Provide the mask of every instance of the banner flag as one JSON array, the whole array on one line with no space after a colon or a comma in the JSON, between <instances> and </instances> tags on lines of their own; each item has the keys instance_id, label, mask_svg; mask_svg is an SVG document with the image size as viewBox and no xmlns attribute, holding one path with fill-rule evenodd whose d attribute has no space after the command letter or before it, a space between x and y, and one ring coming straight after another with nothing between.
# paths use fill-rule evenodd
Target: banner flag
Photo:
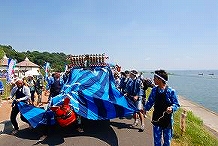
<instances>
[{"instance_id":1,"label":"banner flag","mask_svg":"<svg viewBox=\"0 0 218 146\"><path fill-rule=\"evenodd\" d=\"M49 74L50 68L50 63L48 62L46 62L44 67L45 71L45 79L47 79Z\"/></svg>"},{"instance_id":2,"label":"banner flag","mask_svg":"<svg viewBox=\"0 0 218 146\"><path fill-rule=\"evenodd\" d=\"M9 57L8 62L7 71L7 75L6 79L7 83L10 83L12 80L14 76L14 69L16 65L16 60L10 59Z\"/></svg>"}]
</instances>

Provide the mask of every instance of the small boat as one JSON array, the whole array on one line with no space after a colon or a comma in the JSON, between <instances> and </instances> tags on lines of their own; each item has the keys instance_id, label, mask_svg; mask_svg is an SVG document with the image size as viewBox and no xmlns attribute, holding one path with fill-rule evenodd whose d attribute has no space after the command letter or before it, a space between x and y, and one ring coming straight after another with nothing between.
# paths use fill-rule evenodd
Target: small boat
<instances>
[{"instance_id":1,"label":"small boat","mask_svg":"<svg viewBox=\"0 0 218 146\"><path fill-rule=\"evenodd\" d=\"M210 75L214 75L214 73L209 73L211 74L207 74Z\"/></svg>"},{"instance_id":2,"label":"small boat","mask_svg":"<svg viewBox=\"0 0 218 146\"><path fill-rule=\"evenodd\" d=\"M203 75L203 73L199 73L198 75Z\"/></svg>"}]
</instances>

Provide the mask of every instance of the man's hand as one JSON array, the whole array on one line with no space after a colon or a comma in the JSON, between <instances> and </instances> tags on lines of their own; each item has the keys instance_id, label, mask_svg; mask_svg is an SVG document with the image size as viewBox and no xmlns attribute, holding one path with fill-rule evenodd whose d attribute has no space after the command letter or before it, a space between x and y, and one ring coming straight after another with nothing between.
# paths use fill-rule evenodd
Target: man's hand
<instances>
[{"instance_id":1,"label":"man's hand","mask_svg":"<svg viewBox=\"0 0 218 146\"><path fill-rule=\"evenodd\" d=\"M138 96L133 96L134 101L137 101L138 100Z\"/></svg>"},{"instance_id":2,"label":"man's hand","mask_svg":"<svg viewBox=\"0 0 218 146\"><path fill-rule=\"evenodd\" d=\"M7 102L11 104L13 101L10 96L9 98L8 96L7 101Z\"/></svg>"},{"instance_id":3,"label":"man's hand","mask_svg":"<svg viewBox=\"0 0 218 146\"><path fill-rule=\"evenodd\" d=\"M169 114L173 112L172 107L173 106L171 106L167 108L166 112Z\"/></svg>"}]
</instances>

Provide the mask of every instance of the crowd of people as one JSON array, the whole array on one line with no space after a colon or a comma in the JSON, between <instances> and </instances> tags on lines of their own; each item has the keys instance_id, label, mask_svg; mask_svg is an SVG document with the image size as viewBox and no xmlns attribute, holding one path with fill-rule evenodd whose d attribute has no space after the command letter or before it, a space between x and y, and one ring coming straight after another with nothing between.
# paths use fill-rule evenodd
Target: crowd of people
<instances>
[{"instance_id":1,"label":"crowd of people","mask_svg":"<svg viewBox=\"0 0 218 146\"><path fill-rule=\"evenodd\" d=\"M115 71L114 74L115 84L118 89L123 93L126 98L133 101L138 110L133 116L135 122L130 126L132 127L138 126L139 120L140 118L141 126L139 130L141 132L145 130L144 123L144 119L146 112L150 110L153 106L154 109L152 117L153 130L154 144L155 146L159 146L163 145L165 146L169 146L171 142L173 131L173 114L180 106L178 100L177 94L176 94L175 90L168 86L167 82L168 80L168 73L164 70L157 70L154 72L154 76L153 80L143 77L142 73L138 73L135 69L130 71L127 71L119 73ZM146 91L148 87L152 88L148 98L146 98Z\"/></svg>"},{"instance_id":2,"label":"crowd of people","mask_svg":"<svg viewBox=\"0 0 218 146\"><path fill-rule=\"evenodd\" d=\"M114 71L115 86L117 87L117 88L127 99L128 100L134 103L134 104L138 110L133 116L134 122L131 126L132 128L138 126L139 122L139 119L141 125L139 131L142 132L143 132L145 128L144 119L146 116L146 114L144 110L144 105L146 102L146 94L145 94L148 87L152 87L154 86L151 79L143 77L142 72L139 72L135 70L130 70L132 71L125 70L127 71L121 72Z\"/></svg>"},{"instance_id":3,"label":"crowd of people","mask_svg":"<svg viewBox=\"0 0 218 146\"><path fill-rule=\"evenodd\" d=\"M142 73L135 70L127 71L121 72L114 71L113 74L116 88L125 96L128 101L133 102L136 108L137 108L137 112L133 114L134 123L130 127L136 127L140 124L139 132L143 132L145 129L145 123L146 111L149 111L153 106L154 108L152 119L153 129L154 145L160 146L163 138L164 145L169 145L172 137L173 114L180 106L178 102L177 96L175 90L167 85L168 77L166 70L157 70L154 72L154 76L153 80L148 78L144 78ZM11 115L10 119L14 128L13 134L15 134L19 129L16 119L19 112L17 105L18 101L28 102L34 106L35 100L35 95L38 95L36 106L40 106L42 97L42 92L44 85L42 76L38 76L35 80L31 75L26 78L22 79L18 79L15 81L15 85L11 91L10 97L14 102L12 108ZM52 75L45 79L47 83L46 87L46 91L50 92L48 100L49 101L56 95L60 94L62 88L64 84L67 80L67 74L62 75L58 72L52 73ZM78 131L83 132L81 121L81 117L78 115L77 117ZM146 91L148 87L152 88L149 97L146 98ZM22 121L28 122L25 118L21 116Z\"/></svg>"},{"instance_id":4,"label":"crowd of people","mask_svg":"<svg viewBox=\"0 0 218 146\"><path fill-rule=\"evenodd\" d=\"M28 75L27 77L20 78L16 77L12 82L12 87L9 99L13 100L12 101L12 109L10 117L11 122L14 128L14 129L11 134L15 134L18 132L19 128L16 118L19 112L20 112L17 103L21 101L26 103L37 107L41 107L43 105L42 101L42 97L43 91L44 89L44 94L48 95L48 100L43 102L48 104L51 103L51 99L60 93L63 86L66 81L66 74L61 75L61 73L59 72L55 72L51 74L51 75L44 79L42 75L41 74L37 76ZM78 114L77 117L77 129L79 132L83 132L83 129L81 125L81 118ZM31 126L27 120L21 115L21 120L29 124L29 125L31 129ZM44 132L47 136L48 133L48 127L46 127L44 131ZM43 82L46 81L46 84ZM36 102L35 98L36 99L38 100Z\"/></svg>"}]
</instances>

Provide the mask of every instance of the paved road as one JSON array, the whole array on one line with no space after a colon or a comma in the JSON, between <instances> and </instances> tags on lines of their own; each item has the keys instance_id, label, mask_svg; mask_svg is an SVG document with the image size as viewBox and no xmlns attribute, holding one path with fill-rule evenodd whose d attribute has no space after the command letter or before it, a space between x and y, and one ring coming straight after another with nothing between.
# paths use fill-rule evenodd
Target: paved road
<instances>
[{"instance_id":1,"label":"paved road","mask_svg":"<svg viewBox=\"0 0 218 146\"><path fill-rule=\"evenodd\" d=\"M143 146L153 146L152 130L150 121L147 118L145 121L146 130L143 132L138 132L138 128L134 128L132 129L128 127L133 123L133 119L122 119L116 118L116 119L105 121L95 121L84 119L83 120L84 129L84 133L80 133L75 130L75 124L64 128L56 126L52 127L50 130L49 136L42 142L38 142L38 140L42 134L42 128L31 129L27 128L27 124L24 124L20 121L19 123L22 123L20 127L21 130L14 136L9 134L12 128L10 121L4 121L5 128L0 136L0 146L22 146L27 145L25 146L36 145L47 145L51 146L55 145L84 146Z\"/></svg>"},{"instance_id":2,"label":"paved road","mask_svg":"<svg viewBox=\"0 0 218 146\"><path fill-rule=\"evenodd\" d=\"M4 102L0 108L0 132L2 131L0 138L0 146L13 146L16 144L17 146L30 145L47 145L51 146L55 145L84 146L140 146L153 146L152 126L149 119L145 119L146 130L143 132L138 132L138 129L132 129L128 127L133 123L133 119L121 119L117 118L109 121L93 121L85 119L83 120L85 133L78 133L73 125L65 128L61 128L57 126L52 128L50 133L47 139L41 143L37 143L41 135L41 128L33 129L28 129L26 124L19 122L22 125L20 126L21 130L15 136L9 135L12 128L10 121L8 121L11 109L10 104ZM217 131L217 125L218 115L208 110L203 107L191 102L180 96L179 99L183 109L191 110L194 114L202 119L205 125L211 129L215 136L218 136Z\"/></svg>"},{"instance_id":3,"label":"paved road","mask_svg":"<svg viewBox=\"0 0 218 146\"><path fill-rule=\"evenodd\" d=\"M126 119L128 118L122 119L117 118L109 121L94 121L86 119L83 119L84 133L80 133L76 131L74 125L64 128L56 126L51 128L49 136L42 142L38 143L38 139L42 136L42 128L31 129L27 128L27 124L21 121L19 117L17 118L19 122L20 128L19 132L15 136L11 135L12 126L9 120L11 108L9 102L5 102L0 105L0 133L1 131L0 140L0 146L14 146L14 145L18 146L43 145L47 145L51 146L55 145L84 146L143 146L152 146L153 144L152 126L149 119L145 119L145 126L146 128L144 132L138 132L138 129L131 129L130 126L133 122L133 119ZM43 96L42 102L47 101L47 97Z\"/></svg>"}]
</instances>

